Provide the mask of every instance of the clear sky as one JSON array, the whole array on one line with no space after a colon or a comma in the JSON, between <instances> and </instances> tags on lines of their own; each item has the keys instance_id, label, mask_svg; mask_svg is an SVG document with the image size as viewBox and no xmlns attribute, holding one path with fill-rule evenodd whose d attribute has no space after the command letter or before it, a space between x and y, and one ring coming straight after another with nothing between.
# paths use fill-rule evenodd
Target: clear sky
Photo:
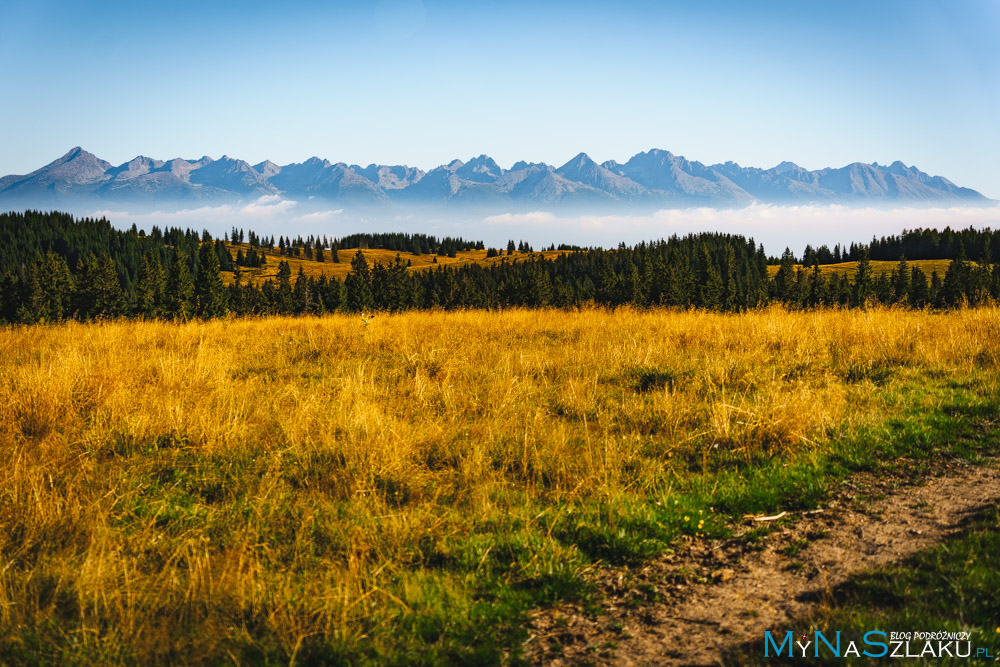
<instances>
[{"instance_id":1,"label":"clear sky","mask_svg":"<svg viewBox=\"0 0 1000 667\"><path fill-rule=\"evenodd\" d=\"M432 166L486 152L506 168L519 159L561 164L581 150L602 162L658 146L703 162L732 161L765 168L787 159L812 169L858 161L887 163L898 159L1000 199L1000 2L949 0L655 2L382 0L369 2L72 2L4 0L0 5L0 174L29 172L78 145L117 165L139 154L160 158L232 155L254 162L268 158L282 164L318 155L336 161Z\"/></svg>"}]
</instances>

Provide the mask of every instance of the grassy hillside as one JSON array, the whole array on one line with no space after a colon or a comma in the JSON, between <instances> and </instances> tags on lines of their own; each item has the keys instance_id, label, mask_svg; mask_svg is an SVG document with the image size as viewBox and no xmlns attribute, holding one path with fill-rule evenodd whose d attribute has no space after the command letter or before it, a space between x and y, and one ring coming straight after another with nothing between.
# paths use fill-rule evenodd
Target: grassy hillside
<instances>
[{"instance_id":1,"label":"grassy hillside","mask_svg":"<svg viewBox=\"0 0 1000 667\"><path fill-rule=\"evenodd\" d=\"M454 258L432 254L415 255L410 253L365 248L362 252L370 266L377 262L387 265L392 263L398 253L404 262L409 262L412 270L423 270L437 266L456 265L475 263L486 265L503 262L514 262L537 257L553 258L568 251L550 251L522 253L518 252L510 256L486 258L487 250L474 250L458 252ZM324 252L326 262L319 262L307 259L303 256L291 257L267 250L267 266L257 269L242 269L244 281L259 283L270 278L276 280L278 263L283 260L288 261L293 275L297 276L300 266L307 276L318 277L323 274L344 279L350 270L350 262L358 248L339 250L339 263L331 262L329 250ZM907 262L911 266L919 267L929 277L934 270L943 278L952 260L916 260ZM856 274L858 262L843 262L819 266L822 275L846 275L852 277ZM889 274L898 267L898 261L870 261L874 275ZM247 244L227 244L234 257L239 249L248 250ZM777 273L779 267L771 264L768 268L768 275L772 277ZM227 272L223 274L227 283L232 281L234 274ZM797 270L803 265L796 265Z\"/></svg>"},{"instance_id":2,"label":"grassy hillside","mask_svg":"<svg viewBox=\"0 0 1000 667\"><path fill-rule=\"evenodd\" d=\"M952 260L944 259L942 260L919 260L907 261L910 267L919 267L929 278L934 270L943 278ZM857 271L858 262L854 261L834 264L820 265L820 273L826 276L834 275L839 276L845 274L853 278ZM873 261L869 262L874 275L889 274L898 267L898 261ZM772 277L777 273L779 266L771 264L768 268L768 274ZM796 265L795 269L801 269L803 265ZM813 267L805 267L811 271Z\"/></svg>"},{"instance_id":3,"label":"grassy hillside","mask_svg":"<svg viewBox=\"0 0 1000 667\"><path fill-rule=\"evenodd\" d=\"M473 250L457 252L454 258L427 253L416 255L408 252L374 249L363 249L362 252L370 266L377 262L387 265L391 264L398 253L404 262L409 262L412 270L424 270L438 266L452 266L473 263L488 265L493 263L522 261L534 257L552 258L568 251L516 252L510 256L487 258L487 250ZM289 261L293 277L297 276L300 266L306 275L316 278L324 274L329 277L334 276L344 280L350 270L350 263L359 248L339 249L339 263L331 262L331 251L324 250L325 262L319 262L307 259L303 256L287 256L271 251L266 251L267 265L260 268L241 268L244 281L249 280L257 284L271 278L276 281L279 261ZM247 244L227 244L233 256L241 249L246 253L249 248ZM233 279L233 273L224 271L224 278L228 285Z\"/></svg>"},{"instance_id":4,"label":"grassy hillside","mask_svg":"<svg viewBox=\"0 0 1000 667\"><path fill-rule=\"evenodd\" d=\"M707 540L726 533L728 522L744 513L814 507L846 472L971 451L977 425L997 414L1000 308L936 313L894 310L786 312L777 308L738 315L661 311L412 312L364 321L354 316L189 322L116 322L0 329L0 522L0 653L8 663L291 662L492 663L517 656L526 610L559 599L587 597L582 573L598 562L622 565L642 562L680 540Z\"/></svg>"}]
</instances>

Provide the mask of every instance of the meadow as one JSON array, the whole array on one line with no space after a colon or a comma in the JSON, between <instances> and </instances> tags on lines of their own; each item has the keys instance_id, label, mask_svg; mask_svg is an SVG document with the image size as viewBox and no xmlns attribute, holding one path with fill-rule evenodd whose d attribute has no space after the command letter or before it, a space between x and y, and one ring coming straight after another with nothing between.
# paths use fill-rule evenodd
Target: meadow
<instances>
[{"instance_id":1,"label":"meadow","mask_svg":"<svg viewBox=\"0 0 1000 667\"><path fill-rule=\"evenodd\" d=\"M389 267L398 255L414 271L429 270L440 266L459 267L469 265L487 266L529 260L535 258L553 259L562 254L572 254L574 251L552 251L522 252L496 257L487 257L487 250L466 250L456 252L454 257L427 253L418 255L407 252L366 248L360 250L371 267L377 262ZM241 279L246 283L260 284L267 280L278 280L278 264L282 261L288 261L293 276L297 276L300 270L307 276L317 278L323 275L344 280L350 271L351 259L359 248L341 249L338 254L339 262L332 262L330 251L326 251L323 263L314 261L303 256L284 255L274 250L261 250L268 262L265 266L256 268L241 268ZM857 272L859 261L850 261L820 265L820 273L827 278L846 275L852 279ZM943 279L951 262L947 259L909 260L909 266L921 269L929 278L934 271ZM869 263L873 276L890 275L898 268L899 262L874 260ZM247 243L226 243L233 257L239 251L247 252L250 248ZM234 272L224 270L223 277L225 284L231 284L234 279ZM768 277L774 278L780 266L776 264L767 266ZM812 267L795 264L794 269L811 271Z\"/></svg>"},{"instance_id":2,"label":"meadow","mask_svg":"<svg viewBox=\"0 0 1000 667\"><path fill-rule=\"evenodd\" d=\"M518 662L525 615L534 607L590 595L585 574L598 565L627 567L676 547L680 540L716 540L744 513L816 507L844 474L904 466L927 469L940 456L977 456L974 434L997 413L1000 358L1000 307L932 312L896 309L788 311L777 307L737 314L666 310L416 311L364 319L351 315L172 322L114 321L0 328L0 652L10 664L300 662L428 664Z\"/></svg>"},{"instance_id":3,"label":"meadow","mask_svg":"<svg viewBox=\"0 0 1000 667\"><path fill-rule=\"evenodd\" d=\"M241 279L245 282L259 284L269 279L276 280L278 276L278 264L283 261L288 262L293 276L297 276L300 270L307 276L314 278L324 276L345 279L351 269L351 260L360 249L370 267L377 263L388 266L393 263L398 254L413 272L448 266L454 268L470 265L490 266L496 264L512 263L538 258L552 259L562 254L572 254L573 251L555 251L521 252L495 257L487 257L487 250L467 250L457 251L454 257L432 253L417 254L377 248L348 248L337 251L339 262L334 262L330 251L326 250L323 263L298 255L284 255L274 249L260 249L261 254L265 255L268 263L264 267L250 268L241 268ZM227 242L226 246L234 257L240 251L247 252L250 248L248 244ZM226 285L234 281L234 272L224 270L223 275Z\"/></svg>"}]
</instances>

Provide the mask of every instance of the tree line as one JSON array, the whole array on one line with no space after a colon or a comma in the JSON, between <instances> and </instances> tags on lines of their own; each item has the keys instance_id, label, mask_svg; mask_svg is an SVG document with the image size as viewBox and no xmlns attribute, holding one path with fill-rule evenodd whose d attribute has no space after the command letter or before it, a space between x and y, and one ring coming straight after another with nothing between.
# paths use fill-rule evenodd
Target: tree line
<instances>
[{"instance_id":1,"label":"tree line","mask_svg":"<svg viewBox=\"0 0 1000 667\"><path fill-rule=\"evenodd\" d=\"M624 305L690 307L736 312L776 302L795 308L827 306L855 307L873 303L944 307L967 303L974 305L1000 299L1000 268L994 262L987 232L939 233L938 238L959 238L946 273L928 275L902 257L892 272L874 275L868 246L857 249L857 271L836 275L821 273L817 259L804 268L787 249L772 279L763 247L739 235L702 233L609 250L595 248L566 252L547 258L533 252L528 244L509 242L506 255L489 265L467 264L414 271L398 253L394 261L370 265L360 249L352 254L347 278L307 276L301 268L296 276L270 240L251 235L246 254L241 246L234 258L228 243L186 229L114 230L106 220L74 219L67 214L31 212L0 215L0 322L13 323L127 317L186 319L242 315L299 314L440 308L573 307L591 303L614 308ZM398 234L291 240L284 247L310 248L313 261L347 243L370 246L427 244L433 251L482 248L481 242ZM258 285L245 282L242 267L263 265L277 260L276 276ZM970 245L977 254L977 262L970 261L965 251ZM879 246L905 243L905 234ZM230 238L240 242L244 232L234 229ZM227 285L222 272L234 273Z\"/></svg>"},{"instance_id":2,"label":"tree line","mask_svg":"<svg viewBox=\"0 0 1000 667\"><path fill-rule=\"evenodd\" d=\"M859 261L864 256L871 260L894 261L903 256L912 260L943 259L954 259L960 255L976 262L991 263L993 259L992 248L1000 239L994 239L994 233L991 229L978 230L971 228L956 231L947 226L943 231L923 228L904 230L901 234L873 238L869 244L855 243L843 247L838 244L831 250L826 244L815 249L807 244L799 263L809 266L816 264L825 265L846 262ZM782 259L773 257L768 259L770 264L779 264Z\"/></svg>"}]
</instances>

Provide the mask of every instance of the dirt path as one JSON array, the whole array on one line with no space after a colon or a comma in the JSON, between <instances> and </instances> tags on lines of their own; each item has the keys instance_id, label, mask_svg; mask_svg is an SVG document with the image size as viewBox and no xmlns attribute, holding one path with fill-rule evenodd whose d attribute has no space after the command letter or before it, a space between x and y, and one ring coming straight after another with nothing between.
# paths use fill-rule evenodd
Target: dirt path
<instances>
[{"instance_id":1,"label":"dirt path","mask_svg":"<svg viewBox=\"0 0 1000 667\"><path fill-rule=\"evenodd\" d=\"M1000 501L1000 473L995 466L973 467L955 464L917 485L907 485L905 480L860 476L846 480L842 493L820 513L797 516L795 521L776 525L772 533L757 541L739 537L713 545L695 543L638 570L608 569L597 575L596 583L605 596L602 614L590 615L571 605L543 611L534 619L525 652L536 663L554 665L599 664L628 665L717 665L723 652L747 641L763 641L763 630L788 630L790 622L813 609L833 588L859 570L899 560L942 541L974 513ZM744 532L767 523L748 521Z\"/></svg>"}]
</instances>

